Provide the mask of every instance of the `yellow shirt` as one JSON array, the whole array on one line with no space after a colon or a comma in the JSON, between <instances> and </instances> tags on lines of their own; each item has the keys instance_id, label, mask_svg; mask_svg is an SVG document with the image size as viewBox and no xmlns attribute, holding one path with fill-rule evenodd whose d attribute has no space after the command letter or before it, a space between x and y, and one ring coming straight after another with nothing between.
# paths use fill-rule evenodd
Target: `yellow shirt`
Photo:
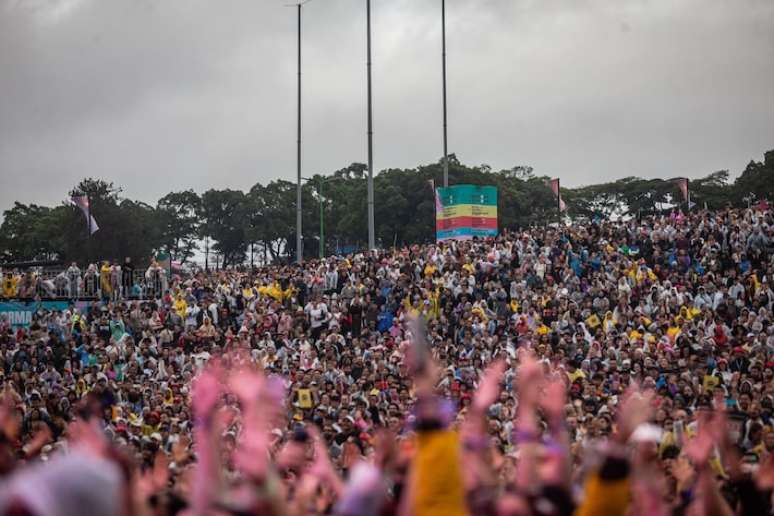
<instances>
[{"instance_id":1,"label":"yellow shirt","mask_svg":"<svg viewBox=\"0 0 774 516\"><path fill-rule=\"evenodd\" d=\"M174 307L176 312L182 317L186 317L187 307L187 303L184 298L180 297L175 300Z\"/></svg>"},{"instance_id":2,"label":"yellow shirt","mask_svg":"<svg viewBox=\"0 0 774 516\"><path fill-rule=\"evenodd\" d=\"M601 322L599 318L596 314L592 314L591 316L587 318L585 322L586 322L587 326L594 328L598 327L601 323Z\"/></svg>"},{"instance_id":3,"label":"yellow shirt","mask_svg":"<svg viewBox=\"0 0 774 516\"><path fill-rule=\"evenodd\" d=\"M703 378L703 388L705 392L713 391L711 390L719 384L719 378L714 375L705 375Z\"/></svg>"},{"instance_id":4,"label":"yellow shirt","mask_svg":"<svg viewBox=\"0 0 774 516\"><path fill-rule=\"evenodd\" d=\"M580 369L576 368L574 372L571 373L569 372L566 373L571 383L572 383L579 379L585 379L585 373Z\"/></svg>"},{"instance_id":5,"label":"yellow shirt","mask_svg":"<svg viewBox=\"0 0 774 516\"><path fill-rule=\"evenodd\" d=\"M4 276L2 284L2 292L4 297L8 298L15 297L17 290L17 286L18 280L14 277L9 278Z\"/></svg>"},{"instance_id":6,"label":"yellow shirt","mask_svg":"<svg viewBox=\"0 0 774 516\"><path fill-rule=\"evenodd\" d=\"M441 430L419 432L417 443L417 452L414 458L411 478L414 493L411 514L418 516L462 516L468 514L466 504L461 466L459 437L456 432Z\"/></svg>"},{"instance_id":7,"label":"yellow shirt","mask_svg":"<svg viewBox=\"0 0 774 516\"><path fill-rule=\"evenodd\" d=\"M111 274L111 268L107 265L103 265L100 270L100 287L102 291L108 293L112 293Z\"/></svg>"}]
</instances>

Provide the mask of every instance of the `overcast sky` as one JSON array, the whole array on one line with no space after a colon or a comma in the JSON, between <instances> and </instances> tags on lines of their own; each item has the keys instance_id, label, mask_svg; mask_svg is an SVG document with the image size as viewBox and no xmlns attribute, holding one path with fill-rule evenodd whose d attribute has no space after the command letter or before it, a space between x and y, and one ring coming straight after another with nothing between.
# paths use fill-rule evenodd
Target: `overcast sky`
<instances>
[{"instance_id":1,"label":"overcast sky","mask_svg":"<svg viewBox=\"0 0 774 516\"><path fill-rule=\"evenodd\" d=\"M102 177L123 186L126 196L154 203L169 190L249 187L258 181L295 178L296 13L281 0L0 0L0 210L15 201L55 204L84 176ZM774 148L774 0L447 0L449 148L464 164L488 164L495 169L531 164L537 173L560 177L566 187L629 176L698 177L725 167L737 174L750 159L762 160L763 151ZM373 0L374 160L375 170L435 162L442 156L440 0ZM304 174L329 173L352 162L366 162L365 45L365 0L314 0L303 8L303 44Z\"/></svg>"}]
</instances>

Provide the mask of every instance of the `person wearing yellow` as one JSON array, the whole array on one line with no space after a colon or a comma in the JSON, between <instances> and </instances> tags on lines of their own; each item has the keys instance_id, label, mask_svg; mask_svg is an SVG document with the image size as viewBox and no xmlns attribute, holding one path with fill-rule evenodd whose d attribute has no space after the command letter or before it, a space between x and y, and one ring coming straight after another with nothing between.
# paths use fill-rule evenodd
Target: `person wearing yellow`
<instances>
[{"instance_id":1,"label":"person wearing yellow","mask_svg":"<svg viewBox=\"0 0 774 516\"><path fill-rule=\"evenodd\" d=\"M245 285L242 289L242 295L245 300L248 301L252 300L255 296L255 292L253 288L248 285Z\"/></svg>"},{"instance_id":2,"label":"person wearing yellow","mask_svg":"<svg viewBox=\"0 0 774 516\"><path fill-rule=\"evenodd\" d=\"M18 282L17 278L10 272L8 272L3 276L2 289L2 294L4 298L11 298L16 297Z\"/></svg>"},{"instance_id":3,"label":"person wearing yellow","mask_svg":"<svg viewBox=\"0 0 774 516\"><path fill-rule=\"evenodd\" d=\"M111 280L111 269L109 261L104 261L100 269L100 274L99 278L102 295L103 298L110 298L113 292Z\"/></svg>"},{"instance_id":4,"label":"person wearing yellow","mask_svg":"<svg viewBox=\"0 0 774 516\"><path fill-rule=\"evenodd\" d=\"M187 303L182 294L183 293L178 293L175 300L174 304L175 312L181 317L185 319L188 307Z\"/></svg>"},{"instance_id":5,"label":"person wearing yellow","mask_svg":"<svg viewBox=\"0 0 774 516\"><path fill-rule=\"evenodd\" d=\"M678 316L675 319L674 324L669 326L666 333L670 340L670 341L674 343L681 333L682 318Z\"/></svg>"},{"instance_id":6,"label":"person wearing yellow","mask_svg":"<svg viewBox=\"0 0 774 516\"><path fill-rule=\"evenodd\" d=\"M285 297L285 291L282 290L278 282L274 281L271 285L267 286L263 286L258 288L258 293L261 295L271 297L277 301L282 302Z\"/></svg>"},{"instance_id":7,"label":"person wearing yellow","mask_svg":"<svg viewBox=\"0 0 774 516\"><path fill-rule=\"evenodd\" d=\"M584 379L587 377L581 368L580 370L579 364L574 360L568 362L566 374L571 384L579 379Z\"/></svg>"},{"instance_id":8,"label":"person wearing yellow","mask_svg":"<svg viewBox=\"0 0 774 516\"><path fill-rule=\"evenodd\" d=\"M586 322L586 325L593 329L595 329L600 326L601 322L599 318L596 314L593 314L587 318L585 322Z\"/></svg>"},{"instance_id":9,"label":"person wearing yellow","mask_svg":"<svg viewBox=\"0 0 774 516\"><path fill-rule=\"evenodd\" d=\"M603 327L602 325L603 330L606 334L610 332L615 329L616 322L613 316L612 310L605 313L603 323Z\"/></svg>"}]
</instances>

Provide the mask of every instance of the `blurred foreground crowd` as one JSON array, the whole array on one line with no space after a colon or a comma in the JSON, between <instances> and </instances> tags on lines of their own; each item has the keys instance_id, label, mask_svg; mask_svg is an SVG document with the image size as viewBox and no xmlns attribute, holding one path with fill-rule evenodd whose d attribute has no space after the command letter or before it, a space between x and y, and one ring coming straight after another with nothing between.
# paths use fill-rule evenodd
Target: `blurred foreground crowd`
<instances>
[{"instance_id":1,"label":"blurred foreground crowd","mask_svg":"<svg viewBox=\"0 0 774 516\"><path fill-rule=\"evenodd\" d=\"M36 312L30 327L14 327L0 313L0 476L0 513L32 515L301 514L533 515L770 514L774 479L774 323L774 213L751 209L690 213L505 232L495 239L451 242L337 257L291 265L166 277L155 263L159 286L137 300L120 283L84 308ZM4 275L3 291L33 303L38 291L19 296L19 277ZM83 289L83 275L70 284Z\"/></svg>"}]
</instances>

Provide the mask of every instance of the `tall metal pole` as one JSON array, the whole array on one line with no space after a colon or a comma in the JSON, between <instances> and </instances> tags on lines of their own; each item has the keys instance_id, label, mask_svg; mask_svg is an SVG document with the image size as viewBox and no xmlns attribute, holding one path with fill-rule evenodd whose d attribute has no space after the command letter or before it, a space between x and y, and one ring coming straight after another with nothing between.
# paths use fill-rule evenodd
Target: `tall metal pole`
<instances>
[{"instance_id":1,"label":"tall metal pole","mask_svg":"<svg viewBox=\"0 0 774 516\"><path fill-rule=\"evenodd\" d=\"M296 225L297 236L296 241L296 261L300 264L303 260L302 216L302 190L301 167L301 9L302 5L299 3L297 7L298 23L298 55L297 53L298 63L297 96L297 202Z\"/></svg>"},{"instance_id":2,"label":"tall metal pole","mask_svg":"<svg viewBox=\"0 0 774 516\"><path fill-rule=\"evenodd\" d=\"M323 189L324 181L322 175L318 181L318 196L319 200L320 220L320 231L319 254L320 260L323 260L325 256L325 248L324 241L325 243L324 230L324 216L323 193Z\"/></svg>"},{"instance_id":3,"label":"tall metal pole","mask_svg":"<svg viewBox=\"0 0 774 516\"><path fill-rule=\"evenodd\" d=\"M91 218L92 220L91 211L91 199L89 194L87 192L86 197L87 219L87 261L91 264L92 250L92 244L91 240L92 234L92 229Z\"/></svg>"},{"instance_id":4,"label":"tall metal pole","mask_svg":"<svg viewBox=\"0 0 774 516\"><path fill-rule=\"evenodd\" d=\"M443 94L443 144L444 148L443 169L443 183L444 187L449 187L448 174L448 158L447 135L447 100L446 77L446 42L445 19L445 0L442 0L442 52Z\"/></svg>"},{"instance_id":5,"label":"tall metal pole","mask_svg":"<svg viewBox=\"0 0 774 516\"><path fill-rule=\"evenodd\" d=\"M375 249L374 197L373 176L373 131L372 108L372 89L371 66L371 0L367 0L367 125L368 147L368 183L367 187L368 217L368 241L369 251Z\"/></svg>"}]
</instances>

